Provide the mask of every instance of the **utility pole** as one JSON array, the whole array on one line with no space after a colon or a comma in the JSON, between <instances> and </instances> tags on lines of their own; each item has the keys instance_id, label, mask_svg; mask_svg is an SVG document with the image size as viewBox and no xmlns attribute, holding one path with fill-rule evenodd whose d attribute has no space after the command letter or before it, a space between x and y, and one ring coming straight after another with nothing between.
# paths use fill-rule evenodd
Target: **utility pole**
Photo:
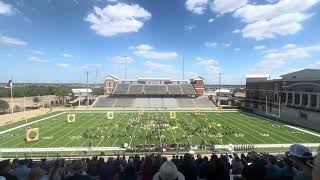
<instances>
[{"instance_id":1,"label":"utility pole","mask_svg":"<svg viewBox=\"0 0 320 180\"><path fill-rule=\"evenodd\" d=\"M220 72L218 73L219 75L219 90L218 103L219 108L220 107L220 103L221 89L221 75L224 73Z\"/></svg>"},{"instance_id":2,"label":"utility pole","mask_svg":"<svg viewBox=\"0 0 320 180\"><path fill-rule=\"evenodd\" d=\"M87 70L86 74L86 78L87 82L86 80L87 94L87 108L89 105L89 98L88 85L88 76L89 72Z\"/></svg>"},{"instance_id":3,"label":"utility pole","mask_svg":"<svg viewBox=\"0 0 320 180\"><path fill-rule=\"evenodd\" d=\"M127 71L126 73L127 70L127 66L126 68L127 64L126 57L128 56L124 56L125 64L125 79L126 81Z\"/></svg>"}]
</instances>

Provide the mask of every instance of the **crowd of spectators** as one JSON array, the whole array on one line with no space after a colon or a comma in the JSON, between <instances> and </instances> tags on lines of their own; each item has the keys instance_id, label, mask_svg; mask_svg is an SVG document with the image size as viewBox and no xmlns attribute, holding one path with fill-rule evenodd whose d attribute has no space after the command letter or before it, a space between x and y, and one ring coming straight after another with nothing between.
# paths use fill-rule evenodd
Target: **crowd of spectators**
<instances>
[{"instance_id":1,"label":"crowd of spectators","mask_svg":"<svg viewBox=\"0 0 320 180\"><path fill-rule=\"evenodd\" d=\"M111 157L105 159L102 157L95 157L85 159L73 160L57 159L54 161L48 161L44 159L40 162L35 162L31 159L25 159L21 160L15 159L11 160L4 160L0 162L0 180L89 180L93 179L110 180L225 180L234 179L257 180L320 180L320 156L313 157L309 149L299 144L293 144L285 155L280 158L269 154L259 154L253 151L239 156L236 154L223 154L219 155L213 154L210 157L198 155L194 156L188 153L183 156L173 156L168 159L164 156L158 155L148 155L144 157L134 156L131 157L119 156L115 158Z\"/></svg>"}]
</instances>

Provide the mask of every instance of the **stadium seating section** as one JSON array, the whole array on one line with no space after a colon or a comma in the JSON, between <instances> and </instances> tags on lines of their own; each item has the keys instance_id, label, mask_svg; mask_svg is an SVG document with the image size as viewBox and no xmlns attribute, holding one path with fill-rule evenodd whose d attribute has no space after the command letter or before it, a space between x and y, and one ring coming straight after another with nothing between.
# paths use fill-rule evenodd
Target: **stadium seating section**
<instances>
[{"instance_id":1,"label":"stadium seating section","mask_svg":"<svg viewBox=\"0 0 320 180\"><path fill-rule=\"evenodd\" d=\"M122 98L114 97L110 97L100 96L95 102L92 106L95 107L117 108L210 108L214 107L214 105L209 99L205 97L191 98L186 97L184 98L168 98L170 97L164 98L158 98L156 97L152 98L148 98L146 97L142 98L136 97L138 98L120 97Z\"/></svg>"},{"instance_id":2,"label":"stadium seating section","mask_svg":"<svg viewBox=\"0 0 320 180\"><path fill-rule=\"evenodd\" d=\"M195 89L194 88L191 84L178 84L158 85L153 85L145 84L147 85L139 84L118 84L115 88L113 92L113 94L118 95L139 95L143 94L152 95L164 95L168 94L175 95L195 95L196 93Z\"/></svg>"}]
</instances>

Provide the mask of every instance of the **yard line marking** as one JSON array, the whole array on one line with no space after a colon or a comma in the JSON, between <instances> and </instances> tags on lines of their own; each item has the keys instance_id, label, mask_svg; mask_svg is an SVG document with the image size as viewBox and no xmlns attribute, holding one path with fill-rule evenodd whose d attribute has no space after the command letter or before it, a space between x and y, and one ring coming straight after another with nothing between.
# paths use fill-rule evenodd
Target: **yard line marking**
<instances>
[{"instance_id":1,"label":"yard line marking","mask_svg":"<svg viewBox=\"0 0 320 180\"><path fill-rule=\"evenodd\" d=\"M186 133L183 128L180 128L183 132L189 141L191 145L192 143L192 142L189 137ZM183 116L179 114L181 113L176 113L181 116ZM181 125L180 121L179 120L179 125Z\"/></svg>"},{"instance_id":2,"label":"yard line marking","mask_svg":"<svg viewBox=\"0 0 320 180\"><path fill-rule=\"evenodd\" d=\"M293 142L292 140L282 137L270 131L266 130L265 129L260 127L261 126L253 126L258 129L256 130L259 130L259 129L269 134L271 134L275 136L277 136L285 140L287 140ZM249 121L251 120L250 119L238 118L243 124L246 124L242 126L245 127L246 127L246 128L251 130L254 131L253 127L252 129L251 126L248 126L249 123L253 123ZM282 142L270 136L264 138L270 139L275 142L280 143ZM227 114L230 115L231 117L235 117L233 116L231 116L233 115ZM256 138L258 136L257 134ZM238 121L237 123L239 124ZM262 131L258 131L260 132ZM235 118L236 120L236 117Z\"/></svg>"},{"instance_id":3,"label":"yard line marking","mask_svg":"<svg viewBox=\"0 0 320 180\"><path fill-rule=\"evenodd\" d=\"M58 141L63 138L65 138L70 134L71 134L75 131L77 130L77 132L80 128L81 130L83 126L84 128L86 124L87 125L93 121L94 119L92 118L91 120L85 123L84 123L80 126L70 131L66 134L63 135L65 136L62 136L54 141L47 145L48 147ZM84 118L80 118L82 119L89 118L87 117L82 117ZM89 117L95 116L93 115L89 115ZM64 128L63 130L65 130Z\"/></svg>"},{"instance_id":4,"label":"yard line marking","mask_svg":"<svg viewBox=\"0 0 320 180\"><path fill-rule=\"evenodd\" d=\"M112 129L111 127L107 134L108 135L113 129L116 125L116 122L112 127ZM104 137L103 137L96 146L99 147L100 143L106 138ZM123 120L125 116L126 117L128 116L126 115L120 115L122 116L119 121L119 122ZM110 121L113 121L114 119L110 120L109 120L107 124L108 125Z\"/></svg>"},{"instance_id":5,"label":"yard line marking","mask_svg":"<svg viewBox=\"0 0 320 180\"><path fill-rule=\"evenodd\" d=\"M284 136L288 136L289 135L285 133L280 130L279 130L275 128L271 128L269 127L270 123L270 122L257 118L255 118L249 117L248 119L251 123L256 124L258 123L255 121L261 120L259 121L269 123L265 125L267 129L268 128L269 130L273 130L269 132L273 133L272 134L282 138L283 139L284 139L293 143L296 142L291 139L289 139L285 137L281 136L276 133L271 132L274 131L276 131L277 132L286 135ZM301 138L294 136L292 136L293 138L298 139L302 141L302 143L309 143L309 141L307 141ZM283 124L277 123L278 124L282 125ZM259 129L263 129L264 130L263 128L259 128Z\"/></svg>"},{"instance_id":6,"label":"yard line marking","mask_svg":"<svg viewBox=\"0 0 320 180\"><path fill-rule=\"evenodd\" d=\"M114 146L118 140L120 138L117 138L113 144L112 147L114 147ZM120 133L122 133L126 127L125 125L124 127L121 131ZM135 114L137 113L132 113L132 114L129 119L131 119L134 114Z\"/></svg>"},{"instance_id":7,"label":"yard line marking","mask_svg":"<svg viewBox=\"0 0 320 180\"><path fill-rule=\"evenodd\" d=\"M209 124L211 123L204 118L199 118L204 121L205 121L205 123ZM237 142L228 136L226 136L227 138L235 143L237 143ZM219 144L219 139L217 137L213 136L217 141ZM207 133L210 133L209 128L205 128L207 131ZM216 130L220 132L222 134L222 131L219 131L219 129L217 128L213 128ZM206 117L208 117L208 113L206 113ZM198 119L194 119L199 123L200 124L198 121Z\"/></svg>"},{"instance_id":8,"label":"yard line marking","mask_svg":"<svg viewBox=\"0 0 320 180\"><path fill-rule=\"evenodd\" d=\"M169 127L170 130L175 142L175 144L177 144L176 139L171 128ZM164 115L166 120L168 121L167 117L165 113L166 112L162 112Z\"/></svg>"},{"instance_id":9,"label":"yard line marking","mask_svg":"<svg viewBox=\"0 0 320 180\"><path fill-rule=\"evenodd\" d=\"M20 136L18 136L14 138L1 144L0 145L1 146L2 146L9 143L9 142L18 140L23 137ZM59 119L60 120L55 120L52 124L52 125L61 123L59 121L61 120ZM52 130L53 129L48 129L45 131L41 131L41 134L45 133ZM21 143L20 141L19 145L23 143L24 142Z\"/></svg>"},{"instance_id":10,"label":"yard line marking","mask_svg":"<svg viewBox=\"0 0 320 180\"><path fill-rule=\"evenodd\" d=\"M264 142L262 143L267 143L265 141L261 139L256 137L245 131L243 129L236 126L232 124L231 124L227 121L223 121L223 122L228 124L229 125L233 127L237 127L234 129L237 129L243 132L243 133L248 135L256 139L259 139L257 140ZM245 141L246 141L250 143L251 144L256 144L252 142L248 139L246 137L245 139L244 137ZM217 113L216 115L218 116L222 116L221 113ZM229 119L231 118L226 118Z\"/></svg>"},{"instance_id":11,"label":"yard line marking","mask_svg":"<svg viewBox=\"0 0 320 180\"><path fill-rule=\"evenodd\" d=\"M306 130L296 127L289 125L287 125L282 122L278 122L274 120L263 117L260 117L254 114L249 114L245 112L241 112L241 113L246 114L246 115L255 117L263 119L267 121L271 121L272 122L281 124L287 127L302 131L302 132L306 132L307 133L315 136L320 137L320 134L319 134Z\"/></svg>"},{"instance_id":12,"label":"yard line marking","mask_svg":"<svg viewBox=\"0 0 320 180\"><path fill-rule=\"evenodd\" d=\"M0 135L14 130L19 129L26 126L39 122L55 117L61 115L65 113L66 112L62 112L58 114L57 114L44 118L34 121L33 121L29 123L17 126L13 128L8 129L0 132Z\"/></svg>"},{"instance_id":13,"label":"yard line marking","mask_svg":"<svg viewBox=\"0 0 320 180\"><path fill-rule=\"evenodd\" d=\"M131 146L132 141L135 136L136 128L137 130L138 124L139 126L141 122L140 121L142 119L141 116L141 115L138 114L138 118L139 118L141 118L141 119L139 119L139 122L137 123L136 123L133 134L131 137L129 145L130 148Z\"/></svg>"},{"instance_id":14,"label":"yard line marking","mask_svg":"<svg viewBox=\"0 0 320 180\"><path fill-rule=\"evenodd\" d=\"M56 139L54 140L56 141L50 142L52 143L45 145L48 147L53 144L59 140L63 138L66 138L67 136L68 135L75 131L76 129L77 131L81 128L78 127L76 128L75 128L62 136ZM62 128L61 130L56 132L53 134L52 135L52 136L63 131L63 132L68 130L68 128ZM83 124L79 127L85 127L83 126L89 124L92 120L92 119L86 123ZM36 142L36 143L31 146L33 147L37 144L41 142L40 141ZM81 119L87 118L88 117L83 116L85 117L78 118ZM72 123L69 125L68 123L68 127L72 127ZM93 116L92 114L91 116Z\"/></svg>"},{"instance_id":15,"label":"yard line marking","mask_svg":"<svg viewBox=\"0 0 320 180\"><path fill-rule=\"evenodd\" d=\"M220 115L220 113L213 112L215 113L210 113L209 116L215 118L217 118L217 122L220 124L221 123L227 123L229 125L231 124L229 123L223 119ZM245 142L249 142L247 143L252 144L252 142L247 139L243 137L241 137L244 141ZM236 127L238 128L234 128L238 130L240 128ZM218 128L214 128L217 129L219 132ZM235 144L238 144L238 142L236 141L237 143ZM234 127L233 125L230 126ZM229 138L232 139L234 138ZM213 116L214 115L216 116Z\"/></svg>"},{"instance_id":16,"label":"yard line marking","mask_svg":"<svg viewBox=\"0 0 320 180\"><path fill-rule=\"evenodd\" d=\"M277 136L290 142L294 143L294 141L290 139L283 137L277 134L272 132L273 131L268 131L263 128L257 127L257 128L269 133L270 133L275 136ZM253 120L249 118L251 117L247 118L252 122L250 123L256 123L252 121ZM271 129L279 132L281 132L276 129ZM269 136L268 138L274 139L274 140L276 139L272 138ZM275 140L280 143L282 142L277 140ZM305 140L302 141L307 142ZM242 121L242 118L238 118L241 119ZM233 114L229 115L232 116L232 115ZM268 129L270 129L269 127ZM283 134L285 134L284 132Z\"/></svg>"},{"instance_id":17,"label":"yard line marking","mask_svg":"<svg viewBox=\"0 0 320 180\"><path fill-rule=\"evenodd\" d=\"M99 124L101 121L106 120L103 118L104 117L100 118L100 121L99 119L97 123L92 125L93 126L88 127L90 128L95 125ZM82 147L89 139L88 137L79 147ZM76 152L74 151L69 155L71 156ZM71 142L74 140L69 141L67 144L64 145L67 145ZM99 117L98 115L97 117Z\"/></svg>"}]
</instances>

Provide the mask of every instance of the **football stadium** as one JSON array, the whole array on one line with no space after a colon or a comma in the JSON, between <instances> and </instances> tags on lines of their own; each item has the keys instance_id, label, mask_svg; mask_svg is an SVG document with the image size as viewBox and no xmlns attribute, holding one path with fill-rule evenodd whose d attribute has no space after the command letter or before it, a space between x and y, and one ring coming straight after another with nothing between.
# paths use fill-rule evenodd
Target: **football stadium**
<instances>
[{"instance_id":1,"label":"football stadium","mask_svg":"<svg viewBox=\"0 0 320 180\"><path fill-rule=\"evenodd\" d=\"M316 36L319 26L320 0L148 0L94 0L90 1L72 0L47 0L43 1L13 0L0 0L0 180L320 180L320 36Z\"/></svg>"}]
</instances>

